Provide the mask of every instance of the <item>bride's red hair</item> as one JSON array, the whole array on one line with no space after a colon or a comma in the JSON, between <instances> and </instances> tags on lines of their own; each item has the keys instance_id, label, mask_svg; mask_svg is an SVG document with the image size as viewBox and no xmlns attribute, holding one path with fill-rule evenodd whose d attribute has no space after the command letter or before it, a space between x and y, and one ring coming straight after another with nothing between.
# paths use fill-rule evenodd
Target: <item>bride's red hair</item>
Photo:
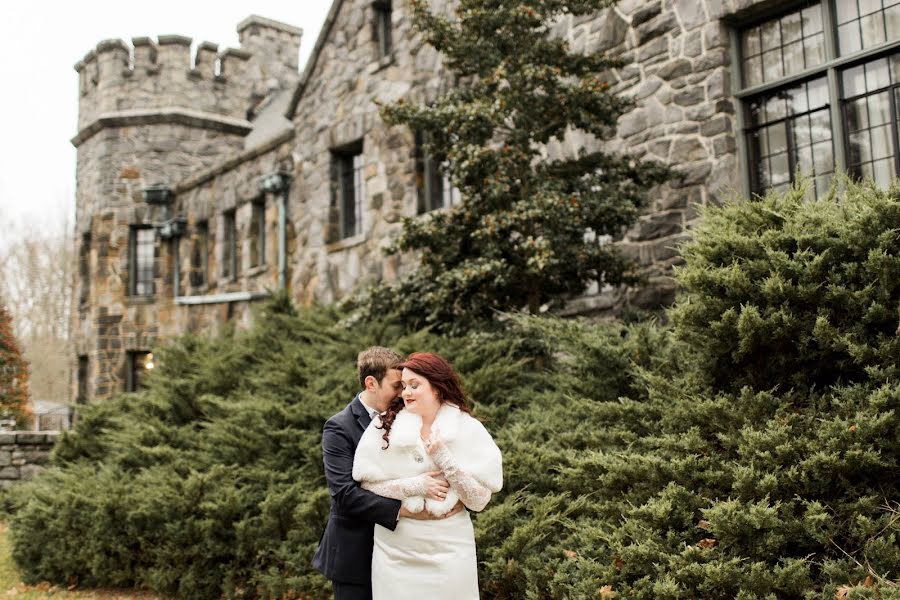
<instances>
[{"instance_id":1,"label":"bride's red hair","mask_svg":"<svg viewBox=\"0 0 900 600\"><path fill-rule=\"evenodd\" d=\"M449 362L437 354L425 352L417 352L411 354L402 362L393 368L402 369L406 368L425 378L434 390L441 403L448 402L457 406L461 411L471 414L471 410L458 375ZM395 418L404 407L403 398L396 398L390 405L386 413L381 416L382 427L384 431L385 449L389 446L389 432Z\"/></svg>"}]
</instances>

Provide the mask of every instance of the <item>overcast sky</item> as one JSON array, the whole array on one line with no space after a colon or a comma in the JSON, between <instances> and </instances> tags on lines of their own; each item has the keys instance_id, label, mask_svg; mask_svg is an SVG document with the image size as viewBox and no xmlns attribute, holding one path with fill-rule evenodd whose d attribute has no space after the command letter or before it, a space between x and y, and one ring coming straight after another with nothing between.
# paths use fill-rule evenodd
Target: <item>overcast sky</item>
<instances>
[{"instance_id":1,"label":"overcast sky","mask_svg":"<svg viewBox=\"0 0 900 600\"><path fill-rule=\"evenodd\" d=\"M62 222L58 213L74 214L75 170L75 149L69 141L77 132L78 77L72 66L103 39L176 34L192 37L195 43L210 40L221 47L239 47L235 26L245 17L256 14L300 27L304 30L300 56L301 72L313 46L332 0L257 0L250 2L231 0L155 0L148 2L129 2L105 0L31 0L3 2L0 12L0 108L3 124L0 140L0 223L36 224L49 230ZM0 244L14 242L15 232L0 230Z\"/></svg>"}]
</instances>

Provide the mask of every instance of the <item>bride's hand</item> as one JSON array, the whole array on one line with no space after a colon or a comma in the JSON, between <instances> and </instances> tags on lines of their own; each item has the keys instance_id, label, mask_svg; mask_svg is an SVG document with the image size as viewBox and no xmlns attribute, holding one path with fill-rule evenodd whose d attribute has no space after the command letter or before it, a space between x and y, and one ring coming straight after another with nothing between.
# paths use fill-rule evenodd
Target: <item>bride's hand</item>
<instances>
[{"instance_id":1,"label":"bride's hand","mask_svg":"<svg viewBox=\"0 0 900 600\"><path fill-rule=\"evenodd\" d=\"M425 473L426 481L426 490L425 497L428 498L439 501L443 501L446 497L451 487L440 471Z\"/></svg>"},{"instance_id":2,"label":"bride's hand","mask_svg":"<svg viewBox=\"0 0 900 600\"><path fill-rule=\"evenodd\" d=\"M433 454L444 447L444 443L440 436L438 429L433 429L430 433L428 437L423 438L423 440L426 450L429 454Z\"/></svg>"}]
</instances>

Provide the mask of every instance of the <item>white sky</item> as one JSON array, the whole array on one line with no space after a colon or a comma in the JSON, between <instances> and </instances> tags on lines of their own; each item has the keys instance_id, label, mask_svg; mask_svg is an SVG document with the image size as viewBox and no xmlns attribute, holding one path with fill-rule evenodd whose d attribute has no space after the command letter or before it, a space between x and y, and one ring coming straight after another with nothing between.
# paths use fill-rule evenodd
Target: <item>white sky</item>
<instances>
[{"instance_id":1,"label":"white sky","mask_svg":"<svg viewBox=\"0 0 900 600\"><path fill-rule=\"evenodd\" d=\"M102 0L4 0L0 8L0 117L2 124L0 139L0 222L51 229L61 227L60 213L74 215L75 169L75 149L69 141L77 132L78 77L72 66L102 39L121 38L130 43L131 37L176 34L192 37L195 43L210 40L221 47L239 47L235 26L246 17L255 14L300 27L304 30L300 56L300 67L302 72L332 0L257 0L250 2L231 0L155 0L148 2L130 2ZM0 246L14 242L19 227L0 231Z\"/></svg>"}]
</instances>

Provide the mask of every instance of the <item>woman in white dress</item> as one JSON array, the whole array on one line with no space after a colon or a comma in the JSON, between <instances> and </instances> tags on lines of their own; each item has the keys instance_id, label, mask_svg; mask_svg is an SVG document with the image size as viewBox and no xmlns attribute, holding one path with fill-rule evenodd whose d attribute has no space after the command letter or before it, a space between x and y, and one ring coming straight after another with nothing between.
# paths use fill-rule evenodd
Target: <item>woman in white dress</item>
<instances>
[{"instance_id":1,"label":"woman in white dress","mask_svg":"<svg viewBox=\"0 0 900 600\"><path fill-rule=\"evenodd\" d=\"M355 454L353 476L364 488L384 496L401 500L406 509L415 513L425 510L437 517L450 513L459 500L468 510L481 511L502 485L502 463L500 451L483 425L472 416L457 374L446 360L433 353L413 353L401 365L403 390L400 398L383 414L374 419L363 435ZM430 520L400 519L394 532L376 524L372 565L373 600L442 600L469 600L479 598L474 532L468 511L462 510L446 518Z\"/></svg>"}]
</instances>

